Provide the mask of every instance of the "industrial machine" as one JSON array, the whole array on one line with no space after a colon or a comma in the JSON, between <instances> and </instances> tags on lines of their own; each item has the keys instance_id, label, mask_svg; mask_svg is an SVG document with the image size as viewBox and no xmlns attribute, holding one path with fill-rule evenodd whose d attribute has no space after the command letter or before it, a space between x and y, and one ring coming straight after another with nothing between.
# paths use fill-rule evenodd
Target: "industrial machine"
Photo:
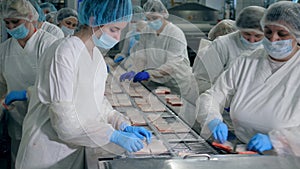
<instances>
[{"instance_id":1,"label":"industrial machine","mask_svg":"<svg viewBox=\"0 0 300 169\"><path fill-rule=\"evenodd\" d=\"M182 29L186 37L188 45L189 58L192 65L198 49L200 41L203 38L207 38L207 35L210 30L218 21L218 14L219 14L218 10L213 9L205 6L198 3L184 3L184 4L173 7L169 9L168 10L168 11L170 15L168 19L170 21L175 24L180 28Z\"/></svg>"}]
</instances>

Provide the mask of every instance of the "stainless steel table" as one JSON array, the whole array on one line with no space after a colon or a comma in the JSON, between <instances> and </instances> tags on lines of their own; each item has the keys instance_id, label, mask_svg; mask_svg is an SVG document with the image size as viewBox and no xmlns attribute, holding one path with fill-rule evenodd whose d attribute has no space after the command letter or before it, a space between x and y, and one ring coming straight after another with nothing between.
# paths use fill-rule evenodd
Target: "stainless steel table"
<instances>
[{"instance_id":1,"label":"stainless steel table","mask_svg":"<svg viewBox=\"0 0 300 169\"><path fill-rule=\"evenodd\" d=\"M235 156L231 156L225 155L221 156L215 155L217 156L211 156L208 158L204 156L184 159L149 159L123 159L109 160L99 161L99 169L131 169L135 168L150 169L202 169L200 168L207 169L247 169L251 168L256 169L295 169L300 168L300 158L290 157L264 156L241 156L237 155Z\"/></svg>"}]
</instances>

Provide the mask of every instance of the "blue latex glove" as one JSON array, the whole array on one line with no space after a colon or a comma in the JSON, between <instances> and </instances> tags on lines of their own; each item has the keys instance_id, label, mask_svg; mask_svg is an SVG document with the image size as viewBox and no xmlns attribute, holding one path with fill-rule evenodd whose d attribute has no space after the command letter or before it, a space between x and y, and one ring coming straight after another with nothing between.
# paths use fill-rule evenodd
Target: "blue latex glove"
<instances>
[{"instance_id":1,"label":"blue latex glove","mask_svg":"<svg viewBox=\"0 0 300 169\"><path fill-rule=\"evenodd\" d=\"M230 111L230 107L226 107L228 108L224 108L225 111L229 113Z\"/></svg>"},{"instance_id":2,"label":"blue latex glove","mask_svg":"<svg viewBox=\"0 0 300 169\"><path fill-rule=\"evenodd\" d=\"M135 152L141 150L143 148L143 144L141 139L136 136L135 134L126 132L119 131L115 130L117 131L114 131L110 139L110 141L122 147L128 151L131 152Z\"/></svg>"},{"instance_id":3,"label":"blue latex glove","mask_svg":"<svg viewBox=\"0 0 300 169\"><path fill-rule=\"evenodd\" d=\"M12 102L17 101L23 101L27 100L26 94L26 90L21 90L19 91L12 91L7 95L5 99L5 103L6 105L10 105Z\"/></svg>"},{"instance_id":4,"label":"blue latex glove","mask_svg":"<svg viewBox=\"0 0 300 169\"><path fill-rule=\"evenodd\" d=\"M131 72L127 72L121 75L120 78L120 82L125 81L127 78L130 82L131 78L132 80L135 75L135 72L133 71L129 71Z\"/></svg>"},{"instance_id":5,"label":"blue latex glove","mask_svg":"<svg viewBox=\"0 0 300 169\"><path fill-rule=\"evenodd\" d=\"M257 151L261 153L266 150L269 150L273 148L271 147L273 147L271 142L269 136L264 134L259 133L257 134L256 135L252 137L247 146L247 149L250 150Z\"/></svg>"},{"instance_id":6,"label":"blue latex glove","mask_svg":"<svg viewBox=\"0 0 300 169\"><path fill-rule=\"evenodd\" d=\"M208 127L211 131L213 134L214 139L218 140L219 142L223 144L226 140L227 142L228 133L228 129L227 125L220 120L219 119L215 119L211 121L210 121L208 125Z\"/></svg>"},{"instance_id":7,"label":"blue latex glove","mask_svg":"<svg viewBox=\"0 0 300 169\"><path fill-rule=\"evenodd\" d=\"M151 132L150 132L146 129L143 127L128 126L123 130L126 132L134 133L138 138L143 139L145 138L143 137L145 137L148 144L150 144L152 135Z\"/></svg>"},{"instance_id":8,"label":"blue latex glove","mask_svg":"<svg viewBox=\"0 0 300 169\"><path fill-rule=\"evenodd\" d=\"M140 72L135 75L133 79L133 82L139 82L144 80L148 80L150 77L149 73L145 71L144 72Z\"/></svg>"},{"instance_id":9,"label":"blue latex glove","mask_svg":"<svg viewBox=\"0 0 300 169\"><path fill-rule=\"evenodd\" d=\"M124 61L124 57L122 56L118 56L114 61L114 63L118 63L122 61L123 59Z\"/></svg>"}]
</instances>

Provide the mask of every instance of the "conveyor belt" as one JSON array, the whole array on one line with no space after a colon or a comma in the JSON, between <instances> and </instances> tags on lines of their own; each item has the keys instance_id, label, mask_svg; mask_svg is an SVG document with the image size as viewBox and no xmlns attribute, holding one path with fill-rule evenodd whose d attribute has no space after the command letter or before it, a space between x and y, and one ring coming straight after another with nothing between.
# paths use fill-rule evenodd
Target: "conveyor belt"
<instances>
[{"instance_id":1,"label":"conveyor belt","mask_svg":"<svg viewBox=\"0 0 300 169\"><path fill-rule=\"evenodd\" d=\"M146 122L143 126L150 130L153 134L154 139L161 140L168 151L160 154L145 154L145 156L158 157L162 156L177 157L187 153L193 153L197 154L200 153L217 154L216 150L215 150L202 138L188 125L186 124L184 120L177 116L177 113L173 111L177 108L178 111L179 107L174 107L167 105L163 98L162 99L163 95L155 95L155 93L150 90L146 88L140 83L134 83L126 81L119 83L118 77L122 74L126 72L120 66L114 70L113 74L114 75L110 74L107 81L106 92L106 96L115 109L126 115L130 117L128 113L137 112L137 110ZM150 105L150 109L143 109L143 105L138 105L135 99L146 99L145 104ZM120 101L120 95L124 98L128 98L131 104L119 104L122 99ZM131 153L126 156L130 158L139 157L143 157L143 154L139 153L137 157ZM159 117L159 120L152 121L148 118L153 115ZM132 97L132 91L141 91L142 95L138 92ZM159 111L162 107L163 109Z\"/></svg>"}]
</instances>

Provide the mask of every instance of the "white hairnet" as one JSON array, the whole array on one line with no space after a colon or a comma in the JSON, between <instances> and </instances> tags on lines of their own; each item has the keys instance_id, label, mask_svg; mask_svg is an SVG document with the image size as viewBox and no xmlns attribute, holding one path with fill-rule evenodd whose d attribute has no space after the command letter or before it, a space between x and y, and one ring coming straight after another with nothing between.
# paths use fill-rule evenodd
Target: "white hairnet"
<instances>
[{"instance_id":1,"label":"white hairnet","mask_svg":"<svg viewBox=\"0 0 300 169\"><path fill-rule=\"evenodd\" d=\"M55 19L55 23L58 24L64 19L66 18L73 17L77 19L78 21L78 16L77 11L73 10L75 9L69 8L62 8L58 11L57 11Z\"/></svg>"},{"instance_id":2,"label":"white hairnet","mask_svg":"<svg viewBox=\"0 0 300 169\"><path fill-rule=\"evenodd\" d=\"M56 15L57 11L53 11L55 12L51 12L45 15L46 17L46 21L47 21L50 22L48 21L54 20L54 19ZM51 21L53 22L55 21Z\"/></svg>"},{"instance_id":3,"label":"white hairnet","mask_svg":"<svg viewBox=\"0 0 300 169\"><path fill-rule=\"evenodd\" d=\"M233 20L227 19L225 19L221 21L217 24L210 30L208 34L208 38L209 40L213 40L219 36L220 36L236 31L237 29L235 25L235 21Z\"/></svg>"},{"instance_id":4,"label":"white hairnet","mask_svg":"<svg viewBox=\"0 0 300 169\"><path fill-rule=\"evenodd\" d=\"M261 25L263 29L265 25L278 25L286 28L290 33L294 34L297 39L297 42L300 43L300 4L291 2L283 1L272 4L269 8L268 8L266 12L261 21Z\"/></svg>"},{"instance_id":5,"label":"white hairnet","mask_svg":"<svg viewBox=\"0 0 300 169\"><path fill-rule=\"evenodd\" d=\"M241 10L236 20L236 25L239 30L250 30L257 31L263 33L260 23L261 18L263 17L264 13L266 10L265 8L258 6L249 6Z\"/></svg>"},{"instance_id":6,"label":"white hairnet","mask_svg":"<svg viewBox=\"0 0 300 169\"><path fill-rule=\"evenodd\" d=\"M41 9L44 9L42 10L47 9L51 12L56 12L57 11L56 7L51 3L49 2L45 2L40 4Z\"/></svg>"},{"instance_id":7,"label":"white hairnet","mask_svg":"<svg viewBox=\"0 0 300 169\"><path fill-rule=\"evenodd\" d=\"M133 14L138 13L143 13L144 11L145 10L141 7L136 5L134 6L133 7Z\"/></svg>"},{"instance_id":8,"label":"white hairnet","mask_svg":"<svg viewBox=\"0 0 300 169\"><path fill-rule=\"evenodd\" d=\"M44 13L42 9L40 7L37 1L35 0L29 0L29 1L38 13L39 16L38 21L41 22L45 21L45 17L46 18Z\"/></svg>"},{"instance_id":9,"label":"white hairnet","mask_svg":"<svg viewBox=\"0 0 300 169\"><path fill-rule=\"evenodd\" d=\"M145 20L145 16L143 8L139 6L133 6L133 12L132 21L134 21Z\"/></svg>"},{"instance_id":10,"label":"white hairnet","mask_svg":"<svg viewBox=\"0 0 300 169\"><path fill-rule=\"evenodd\" d=\"M1 7L0 11L1 17L2 19L9 18L14 18L27 20L31 22L32 21L37 21L39 17L38 13L37 12L30 2L26 0L2 0L4 1L0 1L0 5Z\"/></svg>"},{"instance_id":11,"label":"white hairnet","mask_svg":"<svg viewBox=\"0 0 300 169\"><path fill-rule=\"evenodd\" d=\"M147 13L157 13L161 15L165 18L168 18L169 14L166 8L160 0L148 0L143 6L144 11Z\"/></svg>"}]
</instances>

